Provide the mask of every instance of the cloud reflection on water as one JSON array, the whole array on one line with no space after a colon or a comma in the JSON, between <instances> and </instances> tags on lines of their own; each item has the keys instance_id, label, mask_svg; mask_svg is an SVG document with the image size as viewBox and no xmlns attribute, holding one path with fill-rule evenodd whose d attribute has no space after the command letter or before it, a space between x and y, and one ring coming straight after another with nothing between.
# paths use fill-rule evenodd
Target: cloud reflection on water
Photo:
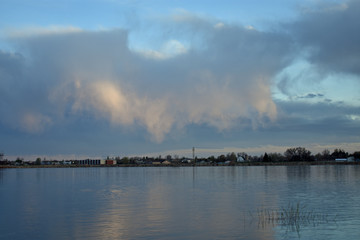
<instances>
[{"instance_id":1,"label":"cloud reflection on water","mask_svg":"<svg viewBox=\"0 0 360 240\"><path fill-rule=\"evenodd\" d=\"M251 221L248 212L256 206L271 202L276 206L277 198L276 194L271 197L266 197L264 193L248 192L247 186L236 193L231 190L238 191L234 186L228 188L223 178L231 178L240 186L239 179L242 175L235 171L229 176L231 169L225 168L221 171L215 171L216 177L212 179L195 169L180 169L172 170L159 168L148 170L153 173L149 182L147 177L140 176L136 184L124 185L112 185L108 189L99 191L98 193L108 192L104 198L101 208L94 217L97 223L94 227L95 237L103 239L115 238L130 239L135 236L147 239L187 239L191 238L202 239L208 239L221 238L225 232L227 236L243 239L274 239L274 231L271 226L260 227Z\"/></svg>"}]
</instances>

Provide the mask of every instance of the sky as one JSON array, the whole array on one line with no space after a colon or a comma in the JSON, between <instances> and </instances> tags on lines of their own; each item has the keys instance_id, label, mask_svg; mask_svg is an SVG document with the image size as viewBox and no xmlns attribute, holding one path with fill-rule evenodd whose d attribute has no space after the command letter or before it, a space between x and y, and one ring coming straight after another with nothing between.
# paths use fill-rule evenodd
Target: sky
<instances>
[{"instance_id":1,"label":"sky","mask_svg":"<svg viewBox=\"0 0 360 240\"><path fill-rule=\"evenodd\" d=\"M61 159L111 156L176 155L190 157L194 146L198 156L217 155L230 152L246 152L252 155L259 155L265 152L284 152L287 148L301 146L315 153L328 149L341 148L351 153L360 149L360 0L237 0L208 1L128 0L65 0L61 1L39 0L0 0L0 150L8 159L45 157Z\"/></svg>"}]
</instances>

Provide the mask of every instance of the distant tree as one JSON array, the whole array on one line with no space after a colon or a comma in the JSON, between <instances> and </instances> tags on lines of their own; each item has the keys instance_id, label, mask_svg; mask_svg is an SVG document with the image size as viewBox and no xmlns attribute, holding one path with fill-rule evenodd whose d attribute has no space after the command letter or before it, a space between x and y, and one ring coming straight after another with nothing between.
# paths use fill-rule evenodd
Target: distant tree
<instances>
[{"instance_id":1,"label":"distant tree","mask_svg":"<svg viewBox=\"0 0 360 240\"><path fill-rule=\"evenodd\" d=\"M269 153L268 155L271 160L271 161L276 162L281 162L285 161L285 158L283 154L279 153Z\"/></svg>"},{"instance_id":2,"label":"distant tree","mask_svg":"<svg viewBox=\"0 0 360 240\"><path fill-rule=\"evenodd\" d=\"M116 164L121 164L121 158L118 156L115 157Z\"/></svg>"},{"instance_id":3,"label":"distant tree","mask_svg":"<svg viewBox=\"0 0 360 240\"><path fill-rule=\"evenodd\" d=\"M128 157L124 157L121 159L121 163L124 164L129 164L130 162L129 158Z\"/></svg>"},{"instance_id":4,"label":"distant tree","mask_svg":"<svg viewBox=\"0 0 360 240\"><path fill-rule=\"evenodd\" d=\"M327 161L331 159L330 151L327 149L323 150L321 153L317 153L315 156L315 159L318 161Z\"/></svg>"},{"instance_id":5,"label":"distant tree","mask_svg":"<svg viewBox=\"0 0 360 240\"><path fill-rule=\"evenodd\" d=\"M38 157L35 162L36 165L41 165L41 159L42 158Z\"/></svg>"},{"instance_id":6,"label":"distant tree","mask_svg":"<svg viewBox=\"0 0 360 240\"><path fill-rule=\"evenodd\" d=\"M266 152L265 153L263 157L263 162L270 162L270 158Z\"/></svg>"},{"instance_id":7,"label":"distant tree","mask_svg":"<svg viewBox=\"0 0 360 240\"><path fill-rule=\"evenodd\" d=\"M333 159L340 158L346 158L348 157L348 153L346 152L342 149L335 149L331 155L331 156Z\"/></svg>"},{"instance_id":8,"label":"distant tree","mask_svg":"<svg viewBox=\"0 0 360 240\"><path fill-rule=\"evenodd\" d=\"M325 160L323 161L328 160L331 158L330 151L328 149L324 149L322 152L322 160Z\"/></svg>"},{"instance_id":9,"label":"distant tree","mask_svg":"<svg viewBox=\"0 0 360 240\"><path fill-rule=\"evenodd\" d=\"M260 156L247 156L247 160L246 158L245 161L254 162L259 162L263 161L263 157L265 156L262 155Z\"/></svg>"},{"instance_id":10,"label":"distant tree","mask_svg":"<svg viewBox=\"0 0 360 240\"><path fill-rule=\"evenodd\" d=\"M226 160L226 156L224 155L220 155L219 157L218 155L216 162L225 162Z\"/></svg>"},{"instance_id":11,"label":"distant tree","mask_svg":"<svg viewBox=\"0 0 360 240\"><path fill-rule=\"evenodd\" d=\"M286 150L284 154L288 161L312 161L313 159L311 155L311 152L302 147L299 147L295 148L290 148Z\"/></svg>"},{"instance_id":12,"label":"distant tree","mask_svg":"<svg viewBox=\"0 0 360 240\"><path fill-rule=\"evenodd\" d=\"M133 157L129 158L129 164L135 164L137 159L136 157Z\"/></svg>"},{"instance_id":13,"label":"distant tree","mask_svg":"<svg viewBox=\"0 0 360 240\"><path fill-rule=\"evenodd\" d=\"M322 152L322 155L326 157L326 156L330 156L330 151L328 149L324 149Z\"/></svg>"},{"instance_id":14,"label":"distant tree","mask_svg":"<svg viewBox=\"0 0 360 240\"><path fill-rule=\"evenodd\" d=\"M237 161L237 158L235 153L234 152L227 154L227 157L226 157L228 161L235 162Z\"/></svg>"},{"instance_id":15,"label":"distant tree","mask_svg":"<svg viewBox=\"0 0 360 240\"><path fill-rule=\"evenodd\" d=\"M23 159L18 157L15 162L17 165L22 165L23 163Z\"/></svg>"},{"instance_id":16,"label":"distant tree","mask_svg":"<svg viewBox=\"0 0 360 240\"><path fill-rule=\"evenodd\" d=\"M207 161L208 159L208 162L214 163L216 160L214 156L209 156L211 157L208 157Z\"/></svg>"}]
</instances>

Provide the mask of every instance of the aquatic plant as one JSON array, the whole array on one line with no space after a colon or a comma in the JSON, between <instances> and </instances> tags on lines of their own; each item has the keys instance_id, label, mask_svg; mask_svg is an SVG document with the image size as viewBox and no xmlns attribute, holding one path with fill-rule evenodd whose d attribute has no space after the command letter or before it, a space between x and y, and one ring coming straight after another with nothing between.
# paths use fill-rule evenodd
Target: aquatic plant
<instances>
[{"instance_id":1,"label":"aquatic plant","mask_svg":"<svg viewBox=\"0 0 360 240\"><path fill-rule=\"evenodd\" d=\"M311 225L315 226L323 223L327 223L330 221L336 221L336 215L332 217L326 214L318 213L312 210L310 210L304 205L298 202L299 203L293 204L289 203L287 207L283 207L278 209L272 209L262 208L257 210L255 217L257 217L258 225L264 227L269 225L276 226L284 226L299 233L301 227ZM250 215L254 218L254 214Z\"/></svg>"}]
</instances>

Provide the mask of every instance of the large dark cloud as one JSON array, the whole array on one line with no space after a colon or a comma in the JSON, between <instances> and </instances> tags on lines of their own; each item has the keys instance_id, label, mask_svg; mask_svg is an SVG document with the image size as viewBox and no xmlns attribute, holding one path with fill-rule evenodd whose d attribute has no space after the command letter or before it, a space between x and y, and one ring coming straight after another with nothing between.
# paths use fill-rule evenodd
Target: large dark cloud
<instances>
[{"instance_id":1,"label":"large dark cloud","mask_svg":"<svg viewBox=\"0 0 360 240\"><path fill-rule=\"evenodd\" d=\"M282 112L280 113L281 117L277 123L279 127L287 131L297 130L309 133L327 133L331 134L340 133L346 133L349 137L354 134L354 129L360 129L359 122L352 119L355 116L360 116L360 107L345 105L342 103L331 103L324 102L312 103L280 101L276 102Z\"/></svg>"},{"instance_id":2,"label":"large dark cloud","mask_svg":"<svg viewBox=\"0 0 360 240\"><path fill-rule=\"evenodd\" d=\"M122 30L100 31L96 32L76 31L55 33L43 31L39 34L13 37L22 52L22 56L2 52L4 74L11 76L12 80L2 83L8 88L7 93L1 96L1 102L7 102L11 109L2 108L3 121L10 122L13 127L34 133L43 131L75 116L79 117L86 116L98 121L107 120L114 125L129 126L143 126L156 141L161 141L175 127L182 127L188 124L205 124L221 130L233 127L239 119L249 119L252 125L256 125L264 119L276 119L277 109L271 98L270 80L287 62L287 54L290 44L288 38L280 34L266 33L236 25L216 24L209 20L188 16L183 20L175 19L174 23L179 27L179 32L183 29L200 40L202 47L194 46L185 47L176 39L179 33L175 31L163 41L170 46L162 52L154 50L140 51L130 50L128 46L128 33Z\"/></svg>"},{"instance_id":3,"label":"large dark cloud","mask_svg":"<svg viewBox=\"0 0 360 240\"><path fill-rule=\"evenodd\" d=\"M287 25L300 47L305 48L309 51L309 60L323 69L328 72L339 72L350 73L358 75L360 74L360 12L360 1L356 0L350 0L343 3L321 5L320 9L309 9L305 10L298 20L292 23Z\"/></svg>"}]
</instances>

